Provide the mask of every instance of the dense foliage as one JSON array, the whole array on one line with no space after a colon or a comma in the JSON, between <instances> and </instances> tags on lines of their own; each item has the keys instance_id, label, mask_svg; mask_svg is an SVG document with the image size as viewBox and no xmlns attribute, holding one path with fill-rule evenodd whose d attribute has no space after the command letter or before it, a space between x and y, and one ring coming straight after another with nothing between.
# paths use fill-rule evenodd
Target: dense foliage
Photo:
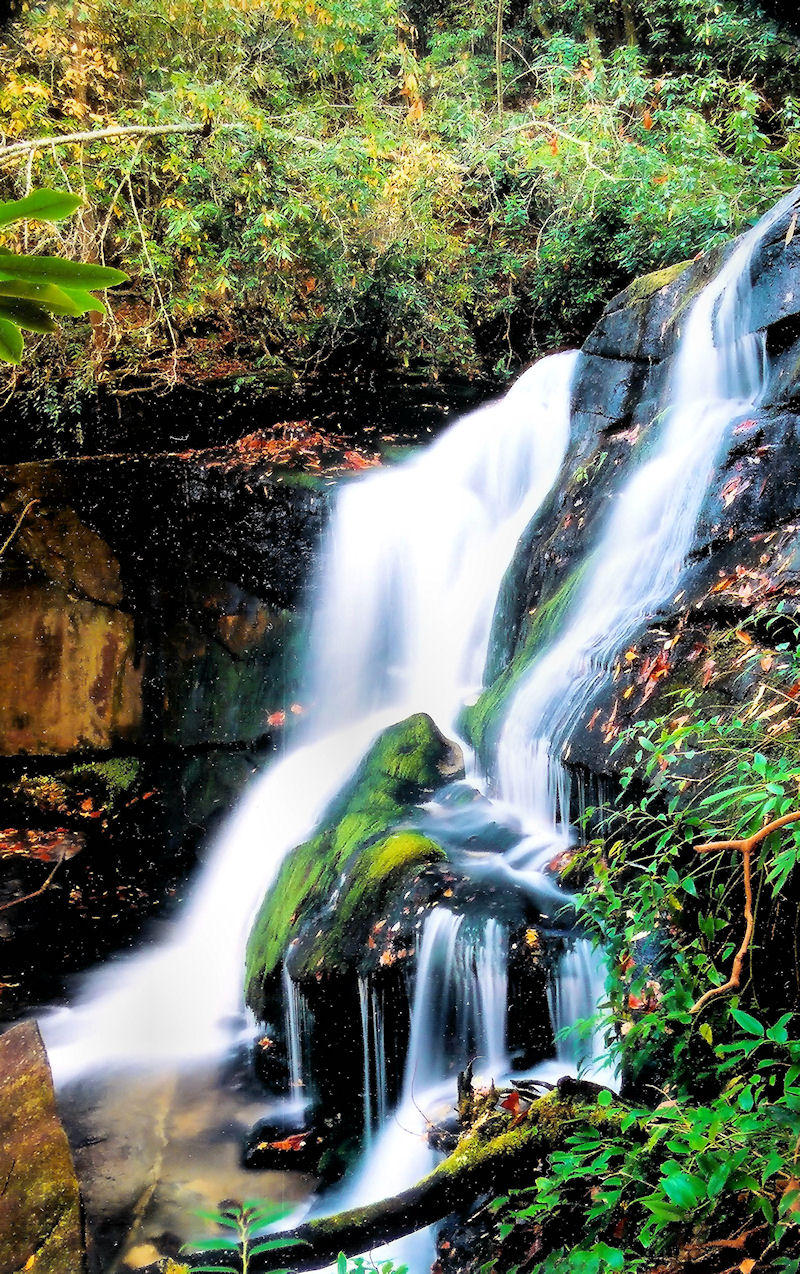
<instances>
[{"instance_id":1,"label":"dense foliage","mask_svg":"<svg viewBox=\"0 0 800 1274\"><path fill-rule=\"evenodd\" d=\"M692 689L679 693L669 714L636 723L617 746L633 749L616 805L570 868L581 881L584 912L609 956L608 1001L599 1016L628 1101L601 1092L600 1105L619 1114L618 1134L600 1136L591 1121L579 1117L537 1181L496 1201L500 1250L485 1267L487 1271L535 1270L545 1274L602 1274L606 1271L698 1268L795 1273L800 1269L800 1172L800 1041L797 1036L798 971L785 956L794 946L800 826L796 821L767 836L753 852L754 926L740 987L708 999L708 988L724 988L745 930L742 853L730 849L698 854L698 843L746 837L799 809L797 746L800 647L796 622L779 608L724 636L701 678L710 681L717 660L732 675L755 678L760 686L738 707L722 694L718 711ZM523 1259L535 1233L542 1259ZM732 1261L716 1266L711 1258L728 1249ZM595 810L586 816L597 827Z\"/></svg>"},{"instance_id":2,"label":"dense foliage","mask_svg":"<svg viewBox=\"0 0 800 1274\"><path fill-rule=\"evenodd\" d=\"M541 350L581 339L604 301L633 275L696 253L743 227L795 181L800 141L800 52L796 40L743 0L626 0L595 7L583 0L491 0L202 0L71 0L63 5L31 4L5 34L0 54L0 104L5 130L0 166L4 195L20 196L33 184L67 186L93 205L72 230L55 227L36 247L75 248L89 259L124 263L137 278L96 343L95 373L122 380L133 366L159 382L193 372L257 374L269 379L361 366L434 376L456 374L502 377ZM195 131L133 133L30 150L18 140L115 128L182 126Z\"/></svg>"}]
</instances>

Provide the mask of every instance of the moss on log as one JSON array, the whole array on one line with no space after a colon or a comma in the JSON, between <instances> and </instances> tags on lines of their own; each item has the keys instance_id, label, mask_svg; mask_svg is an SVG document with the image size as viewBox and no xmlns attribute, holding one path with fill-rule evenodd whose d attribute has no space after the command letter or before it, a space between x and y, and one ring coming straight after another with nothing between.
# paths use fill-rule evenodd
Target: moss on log
<instances>
[{"instance_id":1,"label":"moss on log","mask_svg":"<svg viewBox=\"0 0 800 1274\"><path fill-rule=\"evenodd\" d=\"M620 1108L598 1106L593 1095L590 1101L564 1099L556 1090L534 1102L525 1121L518 1124L508 1113L490 1108L461 1139L455 1151L412 1187L378 1202L303 1223L286 1234L286 1246L249 1258L251 1274L265 1274L268 1270L285 1266L297 1271L316 1268L342 1251L351 1255L404 1236L439 1221L456 1209L467 1205L487 1188L500 1192L512 1186L528 1183L548 1155L563 1144L565 1135L578 1119L603 1131L619 1131ZM203 1253L203 1265L222 1267L230 1255Z\"/></svg>"}]
</instances>

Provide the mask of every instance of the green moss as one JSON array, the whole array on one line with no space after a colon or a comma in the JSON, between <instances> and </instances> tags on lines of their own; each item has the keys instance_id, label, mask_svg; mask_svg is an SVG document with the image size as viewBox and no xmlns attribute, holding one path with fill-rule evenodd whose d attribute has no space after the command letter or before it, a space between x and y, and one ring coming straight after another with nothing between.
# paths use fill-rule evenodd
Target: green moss
<instances>
[{"instance_id":1,"label":"green moss","mask_svg":"<svg viewBox=\"0 0 800 1274\"><path fill-rule=\"evenodd\" d=\"M335 902L313 934L304 933L303 968L310 969L322 962L329 969L350 963L353 953L365 944L370 924L391 893L418 869L445 856L437 844L418 833L399 829L414 808L445 782L463 774L460 755L425 714L417 714L384 731L372 745L358 769L328 809L311 839L289 853L256 918L248 944L245 971L248 1003L258 1012L263 1005L263 984L277 968L292 938L303 934L303 922L317 916L328 902Z\"/></svg>"},{"instance_id":2,"label":"green moss","mask_svg":"<svg viewBox=\"0 0 800 1274\"><path fill-rule=\"evenodd\" d=\"M626 304L630 304L648 300L658 291L674 282L687 270L693 265L692 260L684 260L673 265L662 268L644 275L634 280L622 294Z\"/></svg>"},{"instance_id":3,"label":"green moss","mask_svg":"<svg viewBox=\"0 0 800 1274\"><path fill-rule=\"evenodd\" d=\"M74 766L65 777L69 779L78 779L95 778L105 786L111 798L129 793L137 783L140 771L140 761L134 757L115 757L104 761L84 763Z\"/></svg>"},{"instance_id":4,"label":"green moss","mask_svg":"<svg viewBox=\"0 0 800 1274\"><path fill-rule=\"evenodd\" d=\"M578 591L591 559L587 558L578 564L564 579L554 594L527 616L517 649L507 667L483 693L474 705L466 709L462 716L462 727L476 751L484 756L490 747L502 720L508 701L522 676L546 647L562 625L565 616Z\"/></svg>"},{"instance_id":5,"label":"green moss","mask_svg":"<svg viewBox=\"0 0 800 1274\"><path fill-rule=\"evenodd\" d=\"M437 843L418 832L407 830L393 833L367 847L358 855L337 899L335 908L329 922L311 945L306 962L311 968L321 962L329 967L338 963L349 948L357 952L366 942L366 929L373 918L380 915L396 890L401 887L419 870L437 861L445 861L447 855Z\"/></svg>"}]
</instances>

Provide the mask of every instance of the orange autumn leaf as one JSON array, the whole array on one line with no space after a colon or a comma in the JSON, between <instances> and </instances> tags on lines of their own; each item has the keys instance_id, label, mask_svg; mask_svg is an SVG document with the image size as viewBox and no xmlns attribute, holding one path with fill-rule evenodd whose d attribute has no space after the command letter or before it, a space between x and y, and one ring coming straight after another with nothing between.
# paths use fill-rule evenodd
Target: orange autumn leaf
<instances>
[{"instance_id":1,"label":"orange autumn leaf","mask_svg":"<svg viewBox=\"0 0 800 1274\"><path fill-rule=\"evenodd\" d=\"M281 1151L298 1151L304 1148L307 1138L306 1133L292 1135L282 1140L273 1142L267 1142L269 1148Z\"/></svg>"},{"instance_id":2,"label":"orange autumn leaf","mask_svg":"<svg viewBox=\"0 0 800 1274\"><path fill-rule=\"evenodd\" d=\"M653 124L653 118L649 109L645 108L643 116L643 125L646 131L652 130Z\"/></svg>"},{"instance_id":3,"label":"orange autumn leaf","mask_svg":"<svg viewBox=\"0 0 800 1274\"><path fill-rule=\"evenodd\" d=\"M555 135L551 137L549 145L550 151L553 156L557 156L559 152L558 140Z\"/></svg>"}]
</instances>

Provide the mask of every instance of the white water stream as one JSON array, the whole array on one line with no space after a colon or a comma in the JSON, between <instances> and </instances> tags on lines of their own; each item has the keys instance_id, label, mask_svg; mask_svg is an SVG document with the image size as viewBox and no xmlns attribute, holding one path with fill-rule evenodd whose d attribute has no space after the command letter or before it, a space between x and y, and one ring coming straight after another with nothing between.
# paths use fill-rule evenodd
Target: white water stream
<instances>
[{"instance_id":1,"label":"white water stream","mask_svg":"<svg viewBox=\"0 0 800 1274\"><path fill-rule=\"evenodd\" d=\"M380 728L424 709L452 736L461 704L480 687L497 593L518 539L558 474L568 440L570 391L577 355L546 358L524 375L503 400L471 414L409 462L353 482L341 490L323 558L311 642L313 730L254 783L223 832L184 912L166 941L90 975L77 1006L42 1023L58 1080L112 1066L186 1064L223 1053L241 1013L242 956L249 923L287 851L307 837ZM751 260L760 238L789 205L787 199L736 246L722 269L691 306L673 365L668 402L653 446L618 493L563 627L526 675L508 708L492 770L500 795L524 820L527 838L504 857L503 869L543 888L542 865L568 835L562 748L624 641L669 598L685 558L717 452L729 425L757 402L767 369L763 338L747 334ZM506 934L496 920L473 923L441 907L426 920L418 960L402 1100L376 1135L343 1199L361 1203L410 1185L424 1171L430 1155L424 1136L425 1118L442 1099L452 1104L456 1066L478 1051L490 1076L505 1072ZM596 1004L598 969L586 943L579 943L559 961L551 1008L558 1027L590 1013ZM365 1057L372 1029L377 1059L382 1045L366 991L362 1007ZM296 1079L302 1056L300 1016L290 1001L293 1070ZM431 1250L424 1235L411 1260L412 1274L421 1274ZM558 1069L576 1060L559 1046Z\"/></svg>"}]
</instances>

